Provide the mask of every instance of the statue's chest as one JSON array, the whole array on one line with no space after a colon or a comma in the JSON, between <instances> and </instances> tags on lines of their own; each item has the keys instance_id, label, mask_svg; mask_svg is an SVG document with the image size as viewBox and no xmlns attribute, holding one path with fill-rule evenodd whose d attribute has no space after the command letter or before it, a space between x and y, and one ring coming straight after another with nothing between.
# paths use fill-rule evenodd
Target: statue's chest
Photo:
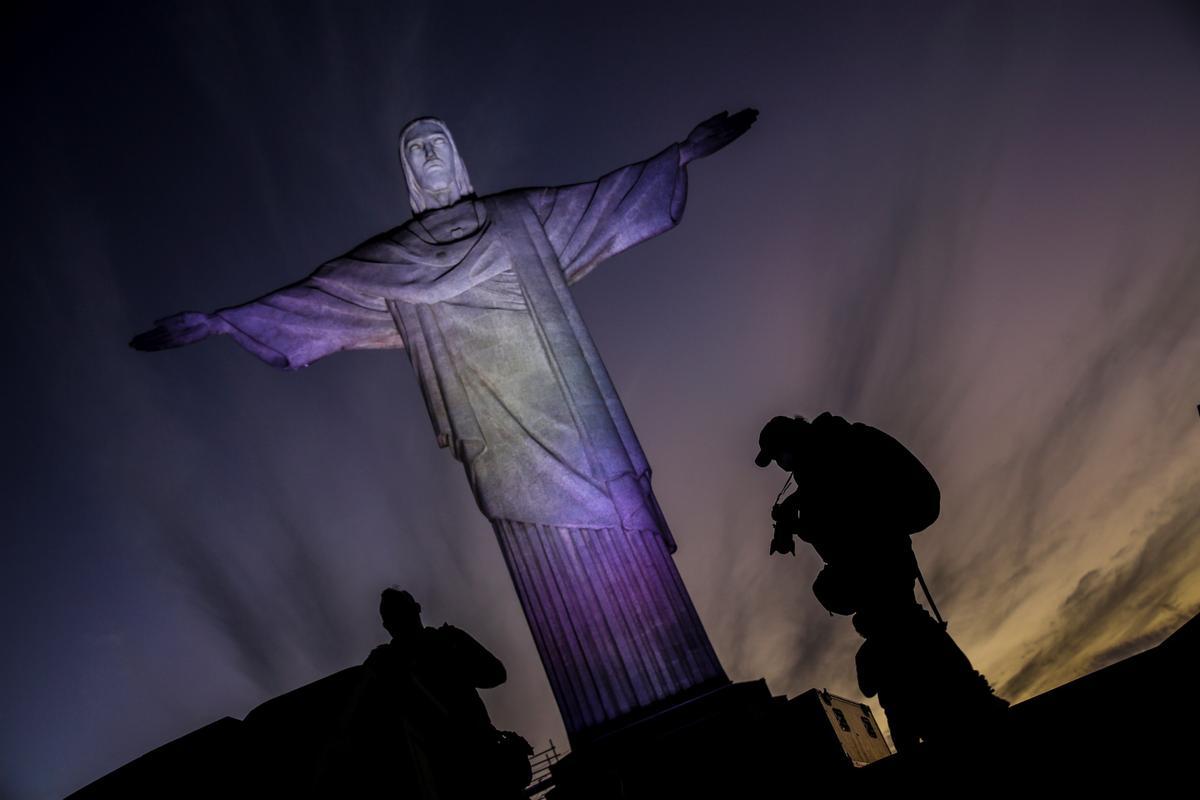
<instances>
[{"instance_id":1,"label":"statue's chest","mask_svg":"<svg viewBox=\"0 0 1200 800\"><path fill-rule=\"evenodd\" d=\"M485 311L517 311L526 312L527 302L518 276L510 263L508 267L458 296L451 302L456 306L473 308Z\"/></svg>"},{"instance_id":2,"label":"statue's chest","mask_svg":"<svg viewBox=\"0 0 1200 800\"><path fill-rule=\"evenodd\" d=\"M436 243L444 243L448 244L460 241L475 234L482 226L481 214L476 203L470 202L432 212L421 219L420 225L426 235Z\"/></svg>"}]
</instances>

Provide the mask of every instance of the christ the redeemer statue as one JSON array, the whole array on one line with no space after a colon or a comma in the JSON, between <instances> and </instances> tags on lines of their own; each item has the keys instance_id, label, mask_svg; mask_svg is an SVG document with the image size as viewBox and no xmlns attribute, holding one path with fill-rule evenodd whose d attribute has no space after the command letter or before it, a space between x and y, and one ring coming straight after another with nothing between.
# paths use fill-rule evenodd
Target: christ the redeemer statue
<instances>
[{"instance_id":1,"label":"christ the redeemer statue","mask_svg":"<svg viewBox=\"0 0 1200 800\"><path fill-rule=\"evenodd\" d=\"M165 319L130 342L137 350L165 350L223 333L272 366L297 370L340 350L405 347L422 390L438 442L463 463L474 497L496 533L570 738L578 744L649 707L656 707L728 682L670 556L676 546L651 489L649 464L568 288L603 260L677 225L684 210L688 163L720 149L750 128L758 113L749 108L731 116L722 113L698 125L682 143L590 182L551 188L519 189L477 198L450 132L438 118L417 118L400 133L399 147L414 217L318 268L311 276L246 304L207 313L185 312Z\"/></svg>"}]
</instances>

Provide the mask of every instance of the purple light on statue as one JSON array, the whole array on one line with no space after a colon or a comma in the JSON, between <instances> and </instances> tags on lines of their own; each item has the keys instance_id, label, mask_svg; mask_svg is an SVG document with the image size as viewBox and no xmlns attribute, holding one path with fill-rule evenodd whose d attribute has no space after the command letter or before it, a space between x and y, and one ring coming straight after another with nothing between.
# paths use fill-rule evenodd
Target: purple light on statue
<instances>
[{"instance_id":1,"label":"purple light on statue","mask_svg":"<svg viewBox=\"0 0 1200 800\"><path fill-rule=\"evenodd\" d=\"M320 267L306 279L249 303L210 314L179 314L132 342L142 350L179 346L222 332L271 365L294 370L339 350L404 347L416 372L439 444L462 462L479 508L491 521L573 745L650 707L728 682L670 556L676 545L651 489L649 464L568 288L605 259L678 224L685 206L688 162L719 149L749 128L757 112L715 116L657 155L587 183L514 191L477 198L449 129L439 120L422 117L400 133L401 156L415 217Z\"/></svg>"}]
</instances>

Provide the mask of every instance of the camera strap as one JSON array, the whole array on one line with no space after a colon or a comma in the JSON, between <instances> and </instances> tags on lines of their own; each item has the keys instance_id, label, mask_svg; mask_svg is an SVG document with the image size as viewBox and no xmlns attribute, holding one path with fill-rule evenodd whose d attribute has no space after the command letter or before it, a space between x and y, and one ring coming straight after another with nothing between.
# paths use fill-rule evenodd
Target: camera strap
<instances>
[{"instance_id":1,"label":"camera strap","mask_svg":"<svg viewBox=\"0 0 1200 800\"><path fill-rule=\"evenodd\" d=\"M934 616L938 623L945 629L948 627L948 623L943 620L933 599L914 554L913 560L916 576L929 603Z\"/></svg>"},{"instance_id":2,"label":"camera strap","mask_svg":"<svg viewBox=\"0 0 1200 800\"><path fill-rule=\"evenodd\" d=\"M778 505L781 499L791 484L793 480L794 474L790 472L786 481L776 498L774 504Z\"/></svg>"}]
</instances>

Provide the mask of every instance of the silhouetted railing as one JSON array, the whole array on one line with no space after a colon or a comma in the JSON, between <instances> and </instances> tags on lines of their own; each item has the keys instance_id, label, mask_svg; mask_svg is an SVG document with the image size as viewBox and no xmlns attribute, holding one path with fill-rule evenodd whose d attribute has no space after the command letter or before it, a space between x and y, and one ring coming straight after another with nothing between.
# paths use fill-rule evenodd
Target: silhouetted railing
<instances>
[{"instance_id":1,"label":"silhouetted railing","mask_svg":"<svg viewBox=\"0 0 1200 800\"><path fill-rule=\"evenodd\" d=\"M548 740L548 747L541 751L536 752L529 757L532 774L531 782L526 789L526 794L533 800L539 800L555 785L551 773L551 767L562 757L558 752L552 740Z\"/></svg>"}]
</instances>

